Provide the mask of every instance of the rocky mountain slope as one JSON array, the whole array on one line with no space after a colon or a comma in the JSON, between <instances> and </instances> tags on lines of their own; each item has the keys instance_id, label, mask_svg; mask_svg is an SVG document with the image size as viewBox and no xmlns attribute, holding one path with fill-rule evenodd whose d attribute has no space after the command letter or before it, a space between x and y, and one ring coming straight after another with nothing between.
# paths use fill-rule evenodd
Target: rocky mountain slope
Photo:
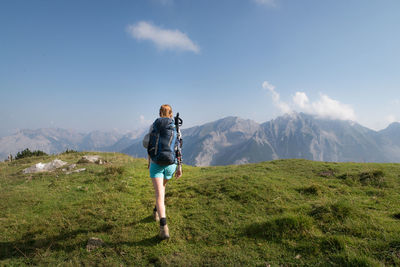
<instances>
[{"instance_id":1,"label":"rocky mountain slope","mask_svg":"<svg viewBox=\"0 0 400 267\"><path fill-rule=\"evenodd\" d=\"M47 153L59 153L65 151L66 149L82 151L88 151L92 150L101 151L111 151L109 152L119 151L135 142L135 139L140 136L141 131L124 134L114 131L107 132L99 131L93 131L85 134L70 130L46 128L40 128L42 129L32 130L27 129L21 130L12 135L0 138L0 160L5 159L10 153L15 156L17 152L21 151L28 147L31 150L41 150Z\"/></svg>"},{"instance_id":2,"label":"rocky mountain slope","mask_svg":"<svg viewBox=\"0 0 400 267\"><path fill-rule=\"evenodd\" d=\"M350 121L324 119L302 113L294 113L278 117L273 120L260 124L251 120L247 120L236 117L228 117L202 125L182 130L184 142L183 151L184 163L197 166L205 166L252 163L276 159L301 158L320 161L355 162L400 162L400 123L393 123L383 130L375 131L362 126L357 123ZM136 157L147 157L147 153L142 145L143 131L132 132L124 135L117 132L105 132L95 131L88 134L83 134L61 129L41 129L37 130L23 130L11 136L0 138L0 159L6 158L9 152L14 154L26 148L43 150L48 153L59 153L67 149L121 152Z\"/></svg>"},{"instance_id":3,"label":"rocky mountain slope","mask_svg":"<svg viewBox=\"0 0 400 267\"><path fill-rule=\"evenodd\" d=\"M229 117L203 125L183 130L184 144L183 148L184 162L191 165L200 166L238 164L260 162L274 159L301 158L312 160L345 162L349 161L360 162L400 162L400 123L394 123L384 130L380 131L373 131L354 122L349 121L322 119L302 113L295 113L282 116L270 121L260 124L250 120L246 120L235 117ZM122 152L138 157L146 157L146 152L139 141Z\"/></svg>"}]
</instances>

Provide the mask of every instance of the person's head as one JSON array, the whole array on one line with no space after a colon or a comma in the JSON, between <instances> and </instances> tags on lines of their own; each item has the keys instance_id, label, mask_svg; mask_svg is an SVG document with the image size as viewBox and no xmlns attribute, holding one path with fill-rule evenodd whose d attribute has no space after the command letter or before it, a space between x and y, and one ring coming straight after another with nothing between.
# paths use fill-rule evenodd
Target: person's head
<instances>
[{"instance_id":1,"label":"person's head","mask_svg":"<svg viewBox=\"0 0 400 267\"><path fill-rule=\"evenodd\" d=\"M160 109L159 113L160 117L163 117L172 118L173 115L171 106L167 104L165 104L161 106Z\"/></svg>"}]
</instances>

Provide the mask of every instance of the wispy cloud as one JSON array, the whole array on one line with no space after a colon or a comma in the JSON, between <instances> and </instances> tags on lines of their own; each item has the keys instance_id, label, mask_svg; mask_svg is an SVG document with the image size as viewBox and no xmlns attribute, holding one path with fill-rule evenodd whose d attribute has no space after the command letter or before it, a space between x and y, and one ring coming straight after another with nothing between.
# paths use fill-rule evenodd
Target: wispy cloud
<instances>
[{"instance_id":1,"label":"wispy cloud","mask_svg":"<svg viewBox=\"0 0 400 267\"><path fill-rule=\"evenodd\" d=\"M163 29L145 21L141 21L135 24L127 26L127 32L134 38L138 40L145 40L152 41L159 49L164 50L183 50L190 51L196 53L200 53L200 48L184 33L176 29L175 30Z\"/></svg>"},{"instance_id":2,"label":"wispy cloud","mask_svg":"<svg viewBox=\"0 0 400 267\"><path fill-rule=\"evenodd\" d=\"M271 92L273 101L275 105L276 106L277 106L282 113L290 113L291 111L291 109L288 104L280 100L280 95L275 90L275 86L271 84L267 81L264 81L262 85L263 89L267 90Z\"/></svg>"},{"instance_id":3,"label":"wispy cloud","mask_svg":"<svg viewBox=\"0 0 400 267\"><path fill-rule=\"evenodd\" d=\"M305 92L296 92L289 103L287 103L281 100L279 93L275 91L275 86L266 81L264 81L262 86L264 89L268 89L271 93L272 99L275 105L283 113L289 113L292 111L304 112L306 113L315 115L319 117L325 118L345 120L355 120L356 116L354 110L350 105L344 104L324 94L320 94L319 99L310 102L309 98Z\"/></svg>"},{"instance_id":4,"label":"wispy cloud","mask_svg":"<svg viewBox=\"0 0 400 267\"><path fill-rule=\"evenodd\" d=\"M392 124L390 123L396 122L398 121L395 115L391 114L386 116L385 120L387 124Z\"/></svg>"},{"instance_id":5,"label":"wispy cloud","mask_svg":"<svg viewBox=\"0 0 400 267\"><path fill-rule=\"evenodd\" d=\"M252 0L255 2L260 5L263 5L272 7L276 7L276 0Z\"/></svg>"},{"instance_id":6,"label":"wispy cloud","mask_svg":"<svg viewBox=\"0 0 400 267\"><path fill-rule=\"evenodd\" d=\"M304 111L309 111L314 114L321 117L334 119L349 120L355 120L356 118L355 112L351 106L342 103L337 100L333 99L328 96L324 94L320 94L320 98L317 101L309 103L307 101L303 107Z\"/></svg>"}]
</instances>

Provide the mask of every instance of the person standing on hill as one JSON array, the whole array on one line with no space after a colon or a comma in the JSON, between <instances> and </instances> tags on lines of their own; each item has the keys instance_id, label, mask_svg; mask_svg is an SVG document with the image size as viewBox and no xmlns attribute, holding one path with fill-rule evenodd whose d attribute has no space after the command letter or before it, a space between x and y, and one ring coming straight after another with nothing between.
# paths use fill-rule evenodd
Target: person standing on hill
<instances>
[{"instance_id":1,"label":"person standing on hill","mask_svg":"<svg viewBox=\"0 0 400 267\"><path fill-rule=\"evenodd\" d=\"M156 204L153 213L154 219L160 222L160 237L167 240L170 236L166 218L165 197L165 191L167 182L173 177L174 173L176 178L181 177L182 173L180 158L179 139L177 143L177 126L173 118L173 113L170 105L165 104L160 107L159 113L160 117L156 119L152 125L148 134L143 138L143 146L148 150L148 167L155 192Z\"/></svg>"}]
</instances>

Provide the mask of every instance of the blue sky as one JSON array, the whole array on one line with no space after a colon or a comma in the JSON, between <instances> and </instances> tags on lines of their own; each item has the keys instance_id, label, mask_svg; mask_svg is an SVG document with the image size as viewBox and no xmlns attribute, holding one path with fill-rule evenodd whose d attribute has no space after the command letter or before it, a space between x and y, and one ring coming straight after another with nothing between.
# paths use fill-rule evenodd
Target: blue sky
<instances>
[{"instance_id":1,"label":"blue sky","mask_svg":"<svg viewBox=\"0 0 400 267\"><path fill-rule=\"evenodd\" d=\"M168 103L183 116L186 128L232 115L264 122L286 112L301 111L324 117L353 120L373 129L382 129L391 122L400 120L400 1L357 0L336 1L304 0L208 0L66 1L32 1L8 0L0 2L0 137L22 128L60 127L83 131L116 129L133 130L145 126L156 118L160 104Z\"/></svg>"}]
</instances>

